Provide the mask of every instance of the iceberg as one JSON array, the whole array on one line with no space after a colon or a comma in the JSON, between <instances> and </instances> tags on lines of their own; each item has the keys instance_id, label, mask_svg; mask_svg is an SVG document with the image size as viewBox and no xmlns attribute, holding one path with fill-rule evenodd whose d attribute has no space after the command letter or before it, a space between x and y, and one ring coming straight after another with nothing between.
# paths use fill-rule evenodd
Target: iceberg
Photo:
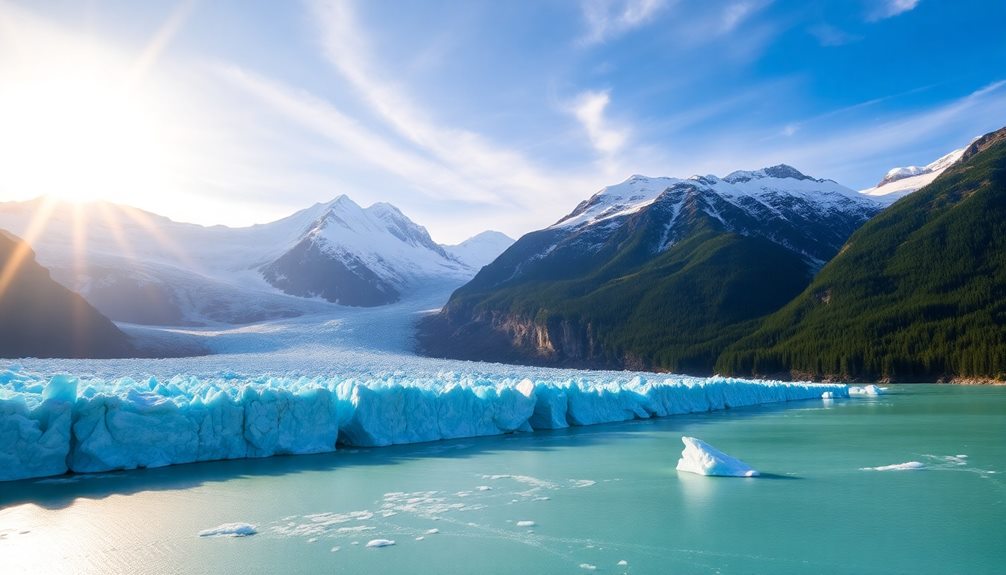
<instances>
[{"instance_id":1,"label":"iceberg","mask_svg":"<svg viewBox=\"0 0 1006 575\"><path fill-rule=\"evenodd\" d=\"M543 430L712 411L769 403L820 398L825 393L848 398L849 387L842 385L606 372L534 371L504 365L504 373L451 371L409 376L402 372L347 370L347 374L309 377L297 374L245 376L223 371L213 375L177 375L167 378L86 378L67 375L44 376L14 364L0 374L0 481L161 466L191 462L337 451L340 446L371 447Z\"/></svg>"},{"instance_id":2,"label":"iceberg","mask_svg":"<svg viewBox=\"0 0 1006 575\"><path fill-rule=\"evenodd\" d=\"M685 447L677 464L676 470L702 475L711 476L752 477L759 476L759 472L741 461L726 454L697 438L682 436L682 441Z\"/></svg>"}]
</instances>

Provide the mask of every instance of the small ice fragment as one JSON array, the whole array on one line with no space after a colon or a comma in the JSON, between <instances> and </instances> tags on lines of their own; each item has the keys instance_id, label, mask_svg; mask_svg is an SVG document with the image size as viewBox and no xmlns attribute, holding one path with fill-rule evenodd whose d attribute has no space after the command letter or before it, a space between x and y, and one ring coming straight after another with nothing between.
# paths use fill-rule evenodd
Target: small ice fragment
<instances>
[{"instance_id":1,"label":"small ice fragment","mask_svg":"<svg viewBox=\"0 0 1006 575\"><path fill-rule=\"evenodd\" d=\"M628 564L627 560L623 560L625 559L621 560L616 564L619 566L628 566Z\"/></svg>"},{"instance_id":2,"label":"small ice fragment","mask_svg":"<svg viewBox=\"0 0 1006 575\"><path fill-rule=\"evenodd\" d=\"M425 539L426 538L422 536L418 536L414 539L417 541L421 541Z\"/></svg>"},{"instance_id":3,"label":"small ice fragment","mask_svg":"<svg viewBox=\"0 0 1006 575\"><path fill-rule=\"evenodd\" d=\"M351 541L351 545L359 545L359 541L353 541L352 543Z\"/></svg>"},{"instance_id":4,"label":"small ice fragment","mask_svg":"<svg viewBox=\"0 0 1006 575\"><path fill-rule=\"evenodd\" d=\"M569 480L572 484L573 488L582 488L592 486L596 484L596 481L587 479L580 479L578 480Z\"/></svg>"},{"instance_id":5,"label":"small ice fragment","mask_svg":"<svg viewBox=\"0 0 1006 575\"><path fill-rule=\"evenodd\" d=\"M478 491L487 491L492 490L492 487L484 485L481 485L476 487L477 492Z\"/></svg>"},{"instance_id":6,"label":"small ice fragment","mask_svg":"<svg viewBox=\"0 0 1006 575\"><path fill-rule=\"evenodd\" d=\"M926 467L923 463L916 461L908 461L910 462L874 467L867 467L861 468L861 470L870 471L895 471L912 470L923 469Z\"/></svg>"},{"instance_id":7,"label":"small ice fragment","mask_svg":"<svg viewBox=\"0 0 1006 575\"><path fill-rule=\"evenodd\" d=\"M432 529L428 529L425 533L429 535L433 534L437 534L439 533L439 529L435 528L430 528Z\"/></svg>"},{"instance_id":8,"label":"small ice fragment","mask_svg":"<svg viewBox=\"0 0 1006 575\"><path fill-rule=\"evenodd\" d=\"M848 391L850 395L859 395L878 396L884 394L886 389L873 384L861 387L855 386L849 387Z\"/></svg>"},{"instance_id":9,"label":"small ice fragment","mask_svg":"<svg viewBox=\"0 0 1006 575\"><path fill-rule=\"evenodd\" d=\"M341 547L339 546L333 546L330 551L334 553L340 551Z\"/></svg>"},{"instance_id":10,"label":"small ice fragment","mask_svg":"<svg viewBox=\"0 0 1006 575\"><path fill-rule=\"evenodd\" d=\"M582 569L590 571L594 571L598 568L594 565L587 563L582 563L578 566Z\"/></svg>"},{"instance_id":11,"label":"small ice fragment","mask_svg":"<svg viewBox=\"0 0 1006 575\"><path fill-rule=\"evenodd\" d=\"M366 545L366 547L371 548L380 548L395 545L395 541L386 539L374 539L369 541Z\"/></svg>"},{"instance_id":12,"label":"small ice fragment","mask_svg":"<svg viewBox=\"0 0 1006 575\"><path fill-rule=\"evenodd\" d=\"M307 540L308 543L314 543L318 541L318 538L314 537Z\"/></svg>"},{"instance_id":13,"label":"small ice fragment","mask_svg":"<svg viewBox=\"0 0 1006 575\"><path fill-rule=\"evenodd\" d=\"M517 528L518 527L533 527L537 524L533 521L527 520L521 520L516 523Z\"/></svg>"},{"instance_id":14,"label":"small ice fragment","mask_svg":"<svg viewBox=\"0 0 1006 575\"><path fill-rule=\"evenodd\" d=\"M759 475L758 471L752 468L745 463L722 452L701 440L692 437L682 436L682 441L685 447L677 464L676 470L709 476L755 477Z\"/></svg>"},{"instance_id":15,"label":"small ice fragment","mask_svg":"<svg viewBox=\"0 0 1006 575\"><path fill-rule=\"evenodd\" d=\"M199 537L243 537L253 535L257 533L256 526L245 523L226 523L210 529L201 530L198 534Z\"/></svg>"}]
</instances>

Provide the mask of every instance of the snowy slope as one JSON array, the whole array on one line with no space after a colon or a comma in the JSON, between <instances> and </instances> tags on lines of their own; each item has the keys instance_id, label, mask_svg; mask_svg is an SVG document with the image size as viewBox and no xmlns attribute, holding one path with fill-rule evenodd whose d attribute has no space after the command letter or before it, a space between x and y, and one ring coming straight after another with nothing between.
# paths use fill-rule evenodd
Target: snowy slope
<instances>
[{"instance_id":1,"label":"snowy slope","mask_svg":"<svg viewBox=\"0 0 1006 575\"><path fill-rule=\"evenodd\" d=\"M911 166L894 168L888 171L883 178L876 186L862 190L860 193L870 196L887 205L927 185L933 181L949 167L960 160L967 147L964 147L953 151L925 166Z\"/></svg>"},{"instance_id":2,"label":"snowy slope","mask_svg":"<svg viewBox=\"0 0 1006 575\"><path fill-rule=\"evenodd\" d=\"M460 261L477 270L491 262L513 244L515 240L500 232L494 231L487 231L476 235L456 245L447 245L441 246L450 254Z\"/></svg>"},{"instance_id":3,"label":"snowy slope","mask_svg":"<svg viewBox=\"0 0 1006 575\"><path fill-rule=\"evenodd\" d=\"M36 217L45 216L46 225L32 242L41 263L52 270L54 278L81 294L106 315L118 321L148 324L193 325L217 322L244 323L320 312L330 301L353 305L386 304L426 281L463 281L477 271L453 257L431 240L428 233L388 203L362 208L343 195L330 202L320 203L275 222L241 228L184 224L134 208L106 203L47 205L44 199L0 204L0 228L25 236ZM354 297L324 297L347 281L355 286ZM296 252L298 246L316 257L306 259ZM341 267L346 273L325 273Z\"/></svg>"}]
</instances>

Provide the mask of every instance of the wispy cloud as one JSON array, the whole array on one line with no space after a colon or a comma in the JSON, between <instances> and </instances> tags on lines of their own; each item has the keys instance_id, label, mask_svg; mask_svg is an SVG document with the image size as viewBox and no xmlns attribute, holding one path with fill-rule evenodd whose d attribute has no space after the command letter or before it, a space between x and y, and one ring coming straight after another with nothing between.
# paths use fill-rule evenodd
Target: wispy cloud
<instances>
[{"instance_id":1,"label":"wispy cloud","mask_svg":"<svg viewBox=\"0 0 1006 575\"><path fill-rule=\"evenodd\" d=\"M726 7L721 16L721 33L728 33L732 32L740 26L755 13L771 4L773 0L745 0L743 1L733 2Z\"/></svg>"},{"instance_id":2,"label":"wispy cloud","mask_svg":"<svg viewBox=\"0 0 1006 575\"><path fill-rule=\"evenodd\" d=\"M955 100L880 122L873 118L843 120L843 128L823 132L818 129L781 146L767 146L764 151L749 155L743 160L753 165L763 165L783 161L806 168L817 174L835 178L849 185L862 185L883 172L868 169L885 170L890 167L891 160L908 149L918 149L931 142L934 155L946 152L956 145L965 145L970 138L1001 127L1006 117L1006 80L992 83ZM732 153L722 150L721 157L730 157ZM925 157L915 159L915 163L927 161ZM863 107L873 105L874 101L863 103ZM828 133L828 137L821 137L821 133Z\"/></svg>"},{"instance_id":3,"label":"wispy cloud","mask_svg":"<svg viewBox=\"0 0 1006 575\"><path fill-rule=\"evenodd\" d=\"M610 91L587 91L580 94L573 103L570 110L584 128L593 147L609 164L626 144L628 136L628 129L621 127L615 126L606 115L606 111L610 103Z\"/></svg>"},{"instance_id":4,"label":"wispy cloud","mask_svg":"<svg viewBox=\"0 0 1006 575\"><path fill-rule=\"evenodd\" d=\"M669 4L668 0L584 0L581 5L583 17L587 26L586 34L581 38L581 42L586 45L602 43L648 23L664 8Z\"/></svg>"},{"instance_id":5,"label":"wispy cloud","mask_svg":"<svg viewBox=\"0 0 1006 575\"><path fill-rule=\"evenodd\" d=\"M809 29L808 32L816 38L817 38L821 46L828 47L840 46L856 42L862 39L860 36L848 33L834 26L827 24L820 24Z\"/></svg>"},{"instance_id":6,"label":"wispy cloud","mask_svg":"<svg viewBox=\"0 0 1006 575\"><path fill-rule=\"evenodd\" d=\"M893 17L910 11L916 8L919 4L919 0L881 0L872 3L876 5L867 13L867 20L873 22Z\"/></svg>"}]
</instances>

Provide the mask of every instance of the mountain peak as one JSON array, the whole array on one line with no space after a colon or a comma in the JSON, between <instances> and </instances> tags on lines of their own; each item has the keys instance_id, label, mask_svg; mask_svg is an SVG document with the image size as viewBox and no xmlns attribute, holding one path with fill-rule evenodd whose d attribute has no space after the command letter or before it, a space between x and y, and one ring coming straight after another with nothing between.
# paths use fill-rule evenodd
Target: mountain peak
<instances>
[{"instance_id":1,"label":"mountain peak","mask_svg":"<svg viewBox=\"0 0 1006 575\"><path fill-rule=\"evenodd\" d=\"M730 183L740 183L758 179L769 178L804 180L813 180L815 179L804 174L795 168L786 164L780 164L768 167L753 171L736 171L729 174L722 179Z\"/></svg>"}]
</instances>

